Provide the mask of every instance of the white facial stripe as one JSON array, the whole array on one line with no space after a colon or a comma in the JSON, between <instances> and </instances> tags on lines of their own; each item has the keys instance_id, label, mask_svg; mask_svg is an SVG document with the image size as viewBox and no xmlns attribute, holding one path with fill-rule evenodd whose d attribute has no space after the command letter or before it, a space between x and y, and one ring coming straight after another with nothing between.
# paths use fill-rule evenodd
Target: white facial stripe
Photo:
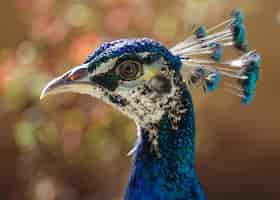
<instances>
[{"instance_id":1,"label":"white facial stripe","mask_svg":"<svg viewBox=\"0 0 280 200\"><path fill-rule=\"evenodd\" d=\"M99 74L105 73L112 69L114 68L112 67L114 67L116 63L119 58L120 57L115 57L117 58L110 59L105 63L100 64L92 73L93 76ZM150 54L150 52L141 52L143 53L138 53L137 56L139 56L143 58ZM161 66L162 64L162 62L158 62L160 63L156 63L152 66L149 65L150 69L151 67L154 68L158 68L160 64Z\"/></svg>"},{"instance_id":2,"label":"white facial stripe","mask_svg":"<svg viewBox=\"0 0 280 200\"><path fill-rule=\"evenodd\" d=\"M116 62L118 58L113 58L115 59L111 59L109 60L105 63L100 64L96 69L96 70L93 71L91 75L93 76L96 75L108 72L110 70L114 67Z\"/></svg>"}]
</instances>

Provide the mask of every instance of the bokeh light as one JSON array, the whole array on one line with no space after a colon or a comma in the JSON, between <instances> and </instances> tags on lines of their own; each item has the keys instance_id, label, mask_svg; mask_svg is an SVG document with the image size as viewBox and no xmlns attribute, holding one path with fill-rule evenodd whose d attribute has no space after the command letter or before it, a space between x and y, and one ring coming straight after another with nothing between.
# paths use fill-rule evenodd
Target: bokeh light
<instances>
[{"instance_id":1,"label":"bokeh light","mask_svg":"<svg viewBox=\"0 0 280 200\"><path fill-rule=\"evenodd\" d=\"M56 200L122 199L130 167L130 157L125 156L133 146L136 138L136 127L132 121L96 99L87 96L71 94L51 97L43 101L39 100L41 90L46 83L55 76L83 62L87 55L103 42L119 38L134 37L151 37L171 46L192 33L194 26L204 24L214 25L225 19L234 7L242 8L246 16L246 23L251 48L259 50L263 58L262 77L258 86L256 97L252 105L244 108L239 103L238 99L221 91L207 95L193 91L197 121L197 169L206 193L209 199L279 199L280 139L279 106L280 96L278 91L279 71L278 62L280 25L280 3L276 0L233 1L223 0L176 0L172 1L162 0L98 0L94 1L74 0L69 1L41 0L12 0L2 2L0 9L1 36L0 41L0 130L1 135L0 146L0 199Z\"/></svg>"}]
</instances>

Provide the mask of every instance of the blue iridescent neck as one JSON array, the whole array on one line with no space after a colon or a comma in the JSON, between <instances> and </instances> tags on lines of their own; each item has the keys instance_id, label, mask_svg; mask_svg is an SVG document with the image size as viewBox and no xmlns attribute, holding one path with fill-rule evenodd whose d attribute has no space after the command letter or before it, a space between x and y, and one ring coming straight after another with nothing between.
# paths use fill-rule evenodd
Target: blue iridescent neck
<instances>
[{"instance_id":1,"label":"blue iridescent neck","mask_svg":"<svg viewBox=\"0 0 280 200\"><path fill-rule=\"evenodd\" d=\"M140 133L140 141L135 152L132 166L132 170L126 192L125 200L176 200L205 199L200 187L198 179L195 172L195 153L194 149L195 129L195 121L192 100L190 95L186 87L183 87L180 99L186 109L185 113L181 113L181 119L176 130L172 129L168 111L164 114L158 125L159 156L153 151L151 151L152 147L147 133L149 130L142 128L139 129Z\"/></svg>"}]
</instances>

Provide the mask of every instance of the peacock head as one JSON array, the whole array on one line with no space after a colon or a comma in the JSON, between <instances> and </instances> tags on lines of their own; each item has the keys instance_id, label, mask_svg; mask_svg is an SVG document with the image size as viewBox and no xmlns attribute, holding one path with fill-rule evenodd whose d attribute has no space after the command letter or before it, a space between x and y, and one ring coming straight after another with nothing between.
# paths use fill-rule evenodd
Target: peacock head
<instances>
[{"instance_id":1,"label":"peacock head","mask_svg":"<svg viewBox=\"0 0 280 200\"><path fill-rule=\"evenodd\" d=\"M184 84L181 73L183 69L187 71L185 78L189 87L195 86L200 87L206 92L211 92L215 90L219 84L222 75L228 80L225 82L226 90L240 97L243 104L249 104L253 98L256 82L259 78L260 56L254 51L249 51L245 36L244 19L240 11L234 11L228 20L212 28L207 30L203 27L197 28L193 35L186 40L169 49L160 43L154 40L146 38L130 39L123 39L104 43L86 59L82 65L75 67L61 76L49 82L42 92L41 98L50 95L68 92L84 93L96 97L109 104L121 111L141 125L149 123L158 122L166 111L179 102L169 100L181 95L180 87ZM224 48L232 45L238 51L243 52L242 56L236 59L223 61L222 56Z\"/></svg>"},{"instance_id":2,"label":"peacock head","mask_svg":"<svg viewBox=\"0 0 280 200\"><path fill-rule=\"evenodd\" d=\"M158 42L147 38L139 39L124 39L102 44L94 53L90 55L82 65L75 67L47 84L42 93L41 98L50 95L68 92L83 93L98 98L124 113L128 116L133 119L139 124L151 123L159 121L166 109L166 105L169 98L174 96L176 86L175 81L180 75L181 60L178 56L174 56L170 51Z\"/></svg>"}]
</instances>

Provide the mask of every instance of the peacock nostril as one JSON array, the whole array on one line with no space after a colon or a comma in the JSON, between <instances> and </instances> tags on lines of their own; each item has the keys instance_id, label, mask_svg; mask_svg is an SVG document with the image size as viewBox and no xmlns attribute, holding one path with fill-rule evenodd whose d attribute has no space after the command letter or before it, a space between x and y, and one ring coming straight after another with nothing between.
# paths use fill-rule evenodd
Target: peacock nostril
<instances>
[{"instance_id":1,"label":"peacock nostril","mask_svg":"<svg viewBox=\"0 0 280 200\"><path fill-rule=\"evenodd\" d=\"M88 76L88 70L85 68L78 68L78 69L72 72L68 75L68 80L73 81L80 79L81 79Z\"/></svg>"}]
</instances>

